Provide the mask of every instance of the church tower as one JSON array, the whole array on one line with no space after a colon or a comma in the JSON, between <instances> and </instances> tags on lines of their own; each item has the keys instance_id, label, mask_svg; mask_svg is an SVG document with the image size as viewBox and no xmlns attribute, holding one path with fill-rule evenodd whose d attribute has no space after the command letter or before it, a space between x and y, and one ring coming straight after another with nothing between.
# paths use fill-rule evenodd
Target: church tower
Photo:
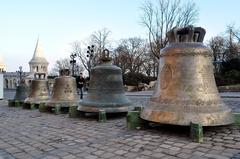
<instances>
[{"instance_id":1,"label":"church tower","mask_svg":"<svg viewBox=\"0 0 240 159\"><path fill-rule=\"evenodd\" d=\"M49 64L45 57L44 57L42 44L41 43L38 38L35 49L34 54L32 58L29 63L30 68L30 72L31 74L38 73L46 73L46 77L48 73L48 64Z\"/></svg>"}]
</instances>

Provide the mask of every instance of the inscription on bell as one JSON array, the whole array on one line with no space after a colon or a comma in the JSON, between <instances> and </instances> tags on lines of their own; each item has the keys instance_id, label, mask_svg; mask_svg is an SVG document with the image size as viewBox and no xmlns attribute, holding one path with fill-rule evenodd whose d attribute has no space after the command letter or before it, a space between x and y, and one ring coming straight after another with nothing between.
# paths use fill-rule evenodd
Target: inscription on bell
<instances>
[{"instance_id":1,"label":"inscription on bell","mask_svg":"<svg viewBox=\"0 0 240 159\"><path fill-rule=\"evenodd\" d=\"M44 88L39 90L41 90L41 93L40 91L39 96L47 96L48 94L48 90Z\"/></svg>"},{"instance_id":2,"label":"inscription on bell","mask_svg":"<svg viewBox=\"0 0 240 159\"><path fill-rule=\"evenodd\" d=\"M68 94L66 93L72 93L73 92L72 89L69 84L67 84L64 89L64 93Z\"/></svg>"}]
</instances>

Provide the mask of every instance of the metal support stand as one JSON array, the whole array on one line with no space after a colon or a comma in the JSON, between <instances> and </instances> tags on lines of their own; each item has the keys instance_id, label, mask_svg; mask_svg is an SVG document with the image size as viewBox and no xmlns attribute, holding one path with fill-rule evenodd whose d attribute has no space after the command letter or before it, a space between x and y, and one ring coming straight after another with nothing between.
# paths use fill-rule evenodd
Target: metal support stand
<instances>
[{"instance_id":1,"label":"metal support stand","mask_svg":"<svg viewBox=\"0 0 240 159\"><path fill-rule=\"evenodd\" d=\"M203 128L201 124L195 123L191 123L190 126L191 127L190 130L191 128L190 133L191 139L195 142L201 143L202 141L203 143Z\"/></svg>"},{"instance_id":2,"label":"metal support stand","mask_svg":"<svg viewBox=\"0 0 240 159\"><path fill-rule=\"evenodd\" d=\"M105 110L100 110L99 113L99 120L97 121L102 122L106 122L107 118L106 120L106 114Z\"/></svg>"},{"instance_id":3,"label":"metal support stand","mask_svg":"<svg viewBox=\"0 0 240 159\"><path fill-rule=\"evenodd\" d=\"M127 121L127 128L130 129L139 129L143 127L144 126L144 122L140 117L140 111L138 110L132 110L134 111L129 111L127 114L127 119L126 117Z\"/></svg>"}]
</instances>

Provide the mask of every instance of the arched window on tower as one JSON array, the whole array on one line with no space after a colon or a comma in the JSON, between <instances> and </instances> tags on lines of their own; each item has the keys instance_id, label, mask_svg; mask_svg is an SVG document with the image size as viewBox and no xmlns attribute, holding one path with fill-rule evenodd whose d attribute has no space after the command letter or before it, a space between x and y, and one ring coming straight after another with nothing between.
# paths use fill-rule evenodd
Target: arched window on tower
<instances>
[{"instance_id":1,"label":"arched window on tower","mask_svg":"<svg viewBox=\"0 0 240 159\"><path fill-rule=\"evenodd\" d=\"M17 80L15 79L13 79L13 88L16 88L17 86Z\"/></svg>"},{"instance_id":2,"label":"arched window on tower","mask_svg":"<svg viewBox=\"0 0 240 159\"><path fill-rule=\"evenodd\" d=\"M12 79L10 79L9 82L9 88L12 89L13 87L12 83Z\"/></svg>"},{"instance_id":3,"label":"arched window on tower","mask_svg":"<svg viewBox=\"0 0 240 159\"><path fill-rule=\"evenodd\" d=\"M8 83L8 79L5 79L5 88L8 89L9 88Z\"/></svg>"}]
</instances>

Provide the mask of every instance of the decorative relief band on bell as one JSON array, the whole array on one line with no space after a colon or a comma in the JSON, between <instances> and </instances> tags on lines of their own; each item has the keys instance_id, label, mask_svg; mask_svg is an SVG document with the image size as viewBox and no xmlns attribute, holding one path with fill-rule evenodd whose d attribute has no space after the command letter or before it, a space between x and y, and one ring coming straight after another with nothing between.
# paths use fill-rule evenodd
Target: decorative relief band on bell
<instances>
[{"instance_id":1,"label":"decorative relief band on bell","mask_svg":"<svg viewBox=\"0 0 240 159\"><path fill-rule=\"evenodd\" d=\"M167 102L165 103L161 102L161 105L155 103L157 102L151 102L150 100L149 105L150 105L149 108L156 108L156 107L162 111L160 112L171 112L188 113L205 113L210 114L212 111L212 113L224 111L229 112L231 112L224 104L220 103L218 104L217 102L217 105L213 103L210 105L209 106L206 102L204 105L195 105L194 103L192 104L184 104L183 102L175 103L171 103Z\"/></svg>"},{"instance_id":2,"label":"decorative relief band on bell","mask_svg":"<svg viewBox=\"0 0 240 159\"><path fill-rule=\"evenodd\" d=\"M167 104L175 106L177 105L178 106L192 106L190 107L194 106L199 107L200 105L202 106L204 105L209 108L210 107L216 107L218 105L222 105L224 106L223 102L221 101L223 100L207 100L209 101L199 99L189 100L180 100L174 99L176 100L170 99L162 99L156 98L152 98L151 97L150 102L156 103L160 103L162 104L158 104L158 106ZM179 107L175 107L176 110ZM152 103L151 105L153 105Z\"/></svg>"},{"instance_id":3,"label":"decorative relief band on bell","mask_svg":"<svg viewBox=\"0 0 240 159\"><path fill-rule=\"evenodd\" d=\"M172 70L170 66L171 65L165 64L162 68L160 73L161 79L160 77L161 83L160 87L163 89L166 89L168 87L169 81L170 79L171 81L172 75Z\"/></svg>"},{"instance_id":4,"label":"decorative relief band on bell","mask_svg":"<svg viewBox=\"0 0 240 159\"><path fill-rule=\"evenodd\" d=\"M161 54L160 57L164 57L169 56L174 57L178 57L181 56L179 57L188 56L199 56L208 57L212 57L212 54L204 54L204 55L201 53L180 53L182 54L178 53L173 53L171 54L166 54L168 55L164 54Z\"/></svg>"}]
</instances>

